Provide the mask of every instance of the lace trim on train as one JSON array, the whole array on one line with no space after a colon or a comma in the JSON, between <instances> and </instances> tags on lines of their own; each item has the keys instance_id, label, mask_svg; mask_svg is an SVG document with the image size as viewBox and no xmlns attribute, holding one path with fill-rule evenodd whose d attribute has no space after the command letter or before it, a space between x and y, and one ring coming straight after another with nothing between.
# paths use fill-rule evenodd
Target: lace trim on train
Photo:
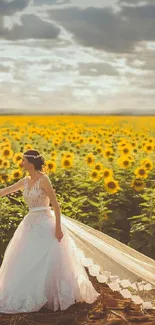
<instances>
[{"instance_id":1,"label":"lace trim on train","mask_svg":"<svg viewBox=\"0 0 155 325\"><path fill-rule=\"evenodd\" d=\"M111 290L116 291L117 291L125 298L129 298L136 304L141 304L142 308L145 309L155 309L155 287L147 281L137 281L133 283L132 283L127 279L122 280L116 275L112 275L111 272L107 271L101 271L101 267L99 265L95 264L94 263L92 258L85 257L85 255L83 251L79 249L78 248L78 253L80 257L81 261L84 266L88 268L89 273L91 276L95 276L100 283L105 283L109 286Z\"/></svg>"}]
</instances>

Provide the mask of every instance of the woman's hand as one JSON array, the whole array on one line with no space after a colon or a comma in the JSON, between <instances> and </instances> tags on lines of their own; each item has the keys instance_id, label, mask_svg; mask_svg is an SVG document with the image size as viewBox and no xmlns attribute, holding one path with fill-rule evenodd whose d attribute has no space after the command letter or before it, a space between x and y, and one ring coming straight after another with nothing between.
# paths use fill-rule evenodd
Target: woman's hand
<instances>
[{"instance_id":1,"label":"woman's hand","mask_svg":"<svg viewBox=\"0 0 155 325\"><path fill-rule=\"evenodd\" d=\"M63 234L61 228L56 228L55 233L55 237L58 239L59 243L63 237Z\"/></svg>"}]
</instances>

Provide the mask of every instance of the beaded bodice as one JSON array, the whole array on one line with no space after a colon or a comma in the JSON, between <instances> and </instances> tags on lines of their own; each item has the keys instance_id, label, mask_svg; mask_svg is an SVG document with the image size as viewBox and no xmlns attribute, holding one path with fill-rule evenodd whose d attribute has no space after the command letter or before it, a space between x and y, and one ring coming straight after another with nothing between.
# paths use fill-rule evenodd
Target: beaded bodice
<instances>
[{"instance_id":1,"label":"beaded bodice","mask_svg":"<svg viewBox=\"0 0 155 325\"><path fill-rule=\"evenodd\" d=\"M29 208L44 206L49 206L50 202L50 200L43 188L41 188L40 184L42 179L44 176L43 174L33 185L29 190L28 181L28 176L25 176L24 183L24 185L23 196L25 200L28 205Z\"/></svg>"}]
</instances>

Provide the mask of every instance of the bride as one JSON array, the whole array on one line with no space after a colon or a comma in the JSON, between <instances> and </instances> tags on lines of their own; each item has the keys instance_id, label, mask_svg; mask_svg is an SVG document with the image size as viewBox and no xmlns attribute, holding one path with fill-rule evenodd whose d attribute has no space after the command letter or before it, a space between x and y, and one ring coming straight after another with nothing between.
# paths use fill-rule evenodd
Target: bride
<instances>
[{"instance_id":1,"label":"bride","mask_svg":"<svg viewBox=\"0 0 155 325\"><path fill-rule=\"evenodd\" d=\"M91 275L96 277L100 283L105 283L109 286L111 290L120 292L123 297L130 298L134 303L142 304L143 308L154 308L155 300L155 261L131 248L108 236L78 221L63 215L60 210L60 206L57 199L49 177L42 171L45 161L41 154L36 150L28 150L23 155L23 159L21 165L30 175L21 179L13 185L0 189L0 197L19 190L23 190L23 196L29 208L29 212L23 219L16 230L6 249L0 271L0 313L17 313L39 311L43 306L54 311L66 309L74 303L84 301L90 304L97 300L100 295L93 286L86 272L85 267L87 267ZM53 210L49 207L51 202Z\"/></svg>"},{"instance_id":2,"label":"bride","mask_svg":"<svg viewBox=\"0 0 155 325\"><path fill-rule=\"evenodd\" d=\"M61 222L61 216L60 207L50 180L48 176L41 171L45 161L37 150L29 150L24 153L21 165L24 169L29 172L30 176L26 176L14 184L5 188L0 190L1 197L13 192L23 189L23 195L25 200L29 207L29 211L16 230L6 249L0 271L0 312L5 313L15 313L39 311L44 306L55 311L59 309L64 310L76 302L84 301L91 304L98 298L99 294L95 289L89 279L85 269L77 253L75 244L66 228ZM55 215L49 205L51 201Z\"/></svg>"}]
</instances>

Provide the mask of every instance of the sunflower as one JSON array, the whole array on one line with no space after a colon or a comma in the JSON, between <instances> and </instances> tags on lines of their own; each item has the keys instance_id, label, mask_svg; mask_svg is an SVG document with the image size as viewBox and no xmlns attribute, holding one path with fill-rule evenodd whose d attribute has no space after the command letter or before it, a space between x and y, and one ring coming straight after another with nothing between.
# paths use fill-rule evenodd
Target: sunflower
<instances>
[{"instance_id":1,"label":"sunflower","mask_svg":"<svg viewBox=\"0 0 155 325\"><path fill-rule=\"evenodd\" d=\"M23 158L23 154L19 152L17 153L15 153L13 157L13 161L16 165L16 163L20 163L21 162Z\"/></svg>"},{"instance_id":2,"label":"sunflower","mask_svg":"<svg viewBox=\"0 0 155 325\"><path fill-rule=\"evenodd\" d=\"M8 148L3 148L1 151L2 156L7 159L9 159L13 157L13 153L12 149Z\"/></svg>"},{"instance_id":3,"label":"sunflower","mask_svg":"<svg viewBox=\"0 0 155 325\"><path fill-rule=\"evenodd\" d=\"M96 170L92 170L90 173L90 175L91 179L95 182L99 181L99 180L101 177L100 172Z\"/></svg>"},{"instance_id":4,"label":"sunflower","mask_svg":"<svg viewBox=\"0 0 155 325\"><path fill-rule=\"evenodd\" d=\"M31 144L27 144L27 142L24 146L24 149L22 150L26 151L30 149L33 149L33 146Z\"/></svg>"},{"instance_id":5,"label":"sunflower","mask_svg":"<svg viewBox=\"0 0 155 325\"><path fill-rule=\"evenodd\" d=\"M108 160L110 163L114 161L114 157L113 156L109 156L108 159Z\"/></svg>"},{"instance_id":6,"label":"sunflower","mask_svg":"<svg viewBox=\"0 0 155 325\"><path fill-rule=\"evenodd\" d=\"M106 182L105 181L104 186L106 190L109 194L113 194L117 193L120 188L118 182L119 181L117 181L112 178L108 178Z\"/></svg>"},{"instance_id":7,"label":"sunflower","mask_svg":"<svg viewBox=\"0 0 155 325\"><path fill-rule=\"evenodd\" d=\"M147 142L144 146L144 148L143 148L145 152L150 153L152 153L154 149L154 144L148 143Z\"/></svg>"},{"instance_id":8,"label":"sunflower","mask_svg":"<svg viewBox=\"0 0 155 325\"><path fill-rule=\"evenodd\" d=\"M19 169L15 169L17 170L13 170L12 175L11 175L14 180L19 179L22 177L22 171Z\"/></svg>"},{"instance_id":9,"label":"sunflower","mask_svg":"<svg viewBox=\"0 0 155 325\"><path fill-rule=\"evenodd\" d=\"M137 147L139 150L143 150L142 149L143 146L140 144L139 143Z\"/></svg>"},{"instance_id":10,"label":"sunflower","mask_svg":"<svg viewBox=\"0 0 155 325\"><path fill-rule=\"evenodd\" d=\"M152 170L153 168L153 163L151 159L147 158L143 159L140 161L140 163L141 165L145 167L143 168L146 168L148 170Z\"/></svg>"},{"instance_id":11,"label":"sunflower","mask_svg":"<svg viewBox=\"0 0 155 325\"><path fill-rule=\"evenodd\" d=\"M86 143L86 139L83 137L79 137L78 142L80 144L85 144Z\"/></svg>"},{"instance_id":12,"label":"sunflower","mask_svg":"<svg viewBox=\"0 0 155 325\"><path fill-rule=\"evenodd\" d=\"M57 155L57 152L56 151L52 151L51 153L51 157L55 159Z\"/></svg>"},{"instance_id":13,"label":"sunflower","mask_svg":"<svg viewBox=\"0 0 155 325\"><path fill-rule=\"evenodd\" d=\"M143 166L141 167L136 168L135 172L134 170L134 174L135 174L137 178L144 178L144 179L148 177L148 175L146 169L146 167L145 169Z\"/></svg>"},{"instance_id":14,"label":"sunflower","mask_svg":"<svg viewBox=\"0 0 155 325\"><path fill-rule=\"evenodd\" d=\"M114 152L113 151L111 147L108 148L107 147L104 151L103 149L103 155L105 158L109 158L112 154L113 155Z\"/></svg>"},{"instance_id":15,"label":"sunflower","mask_svg":"<svg viewBox=\"0 0 155 325\"><path fill-rule=\"evenodd\" d=\"M132 140L130 144L131 144L131 147L135 148L137 145L136 140Z\"/></svg>"},{"instance_id":16,"label":"sunflower","mask_svg":"<svg viewBox=\"0 0 155 325\"><path fill-rule=\"evenodd\" d=\"M155 140L154 137L149 137L148 140L149 143L151 143L155 144Z\"/></svg>"},{"instance_id":17,"label":"sunflower","mask_svg":"<svg viewBox=\"0 0 155 325\"><path fill-rule=\"evenodd\" d=\"M50 172L55 173L56 169L56 162L52 160L48 160L46 161L46 165L48 172Z\"/></svg>"},{"instance_id":18,"label":"sunflower","mask_svg":"<svg viewBox=\"0 0 155 325\"><path fill-rule=\"evenodd\" d=\"M136 178L135 180L134 178L131 184L131 187L133 187L135 191L139 192L143 190L145 186L145 184L143 180L141 179Z\"/></svg>"},{"instance_id":19,"label":"sunflower","mask_svg":"<svg viewBox=\"0 0 155 325\"><path fill-rule=\"evenodd\" d=\"M96 140L92 137L88 137L87 140L88 143L94 143L95 141Z\"/></svg>"},{"instance_id":20,"label":"sunflower","mask_svg":"<svg viewBox=\"0 0 155 325\"><path fill-rule=\"evenodd\" d=\"M101 154L103 151L103 150L102 146L96 146L96 149L97 153Z\"/></svg>"},{"instance_id":21,"label":"sunflower","mask_svg":"<svg viewBox=\"0 0 155 325\"><path fill-rule=\"evenodd\" d=\"M120 148L121 153L124 155L129 155L131 150L131 146L127 145L125 145L125 146Z\"/></svg>"},{"instance_id":22,"label":"sunflower","mask_svg":"<svg viewBox=\"0 0 155 325\"><path fill-rule=\"evenodd\" d=\"M96 139L95 140L96 145L99 145L97 146L102 145L102 141L98 138Z\"/></svg>"},{"instance_id":23,"label":"sunflower","mask_svg":"<svg viewBox=\"0 0 155 325\"><path fill-rule=\"evenodd\" d=\"M95 170L100 171L103 169L103 164L99 162L95 164L94 167Z\"/></svg>"},{"instance_id":24,"label":"sunflower","mask_svg":"<svg viewBox=\"0 0 155 325\"><path fill-rule=\"evenodd\" d=\"M62 168L67 169L71 168L73 165L73 160L71 158L63 157L61 160L61 164Z\"/></svg>"},{"instance_id":25,"label":"sunflower","mask_svg":"<svg viewBox=\"0 0 155 325\"><path fill-rule=\"evenodd\" d=\"M1 140L6 143L8 142L8 138L6 137L2 137L2 139Z\"/></svg>"},{"instance_id":26,"label":"sunflower","mask_svg":"<svg viewBox=\"0 0 155 325\"><path fill-rule=\"evenodd\" d=\"M121 157L118 159L118 163L119 165L120 166L125 169L127 169L131 167L131 159L130 161L129 157L123 157L125 156Z\"/></svg>"},{"instance_id":27,"label":"sunflower","mask_svg":"<svg viewBox=\"0 0 155 325\"><path fill-rule=\"evenodd\" d=\"M4 158L2 166L5 170L6 169L10 167L10 163L9 160L5 159Z\"/></svg>"},{"instance_id":28,"label":"sunflower","mask_svg":"<svg viewBox=\"0 0 155 325\"><path fill-rule=\"evenodd\" d=\"M72 152L68 151L64 152L62 152L61 155L61 159L64 158L62 159L67 159L71 161L73 165L74 155L76 155Z\"/></svg>"},{"instance_id":29,"label":"sunflower","mask_svg":"<svg viewBox=\"0 0 155 325\"><path fill-rule=\"evenodd\" d=\"M89 154L86 156L85 156L84 160L85 160L88 166L92 166L94 163L95 158L93 154L89 153L91 154Z\"/></svg>"},{"instance_id":30,"label":"sunflower","mask_svg":"<svg viewBox=\"0 0 155 325\"><path fill-rule=\"evenodd\" d=\"M113 176L113 170L111 169L106 168L102 170L104 171L102 172L104 179L106 179Z\"/></svg>"},{"instance_id":31,"label":"sunflower","mask_svg":"<svg viewBox=\"0 0 155 325\"><path fill-rule=\"evenodd\" d=\"M7 183L8 182L10 178L8 174L2 173L4 174L0 174L0 181L3 183Z\"/></svg>"},{"instance_id":32,"label":"sunflower","mask_svg":"<svg viewBox=\"0 0 155 325\"><path fill-rule=\"evenodd\" d=\"M77 140L77 134L74 133L71 137L71 141L74 142L78 141Z\"/></svg>"}]
</instances>

